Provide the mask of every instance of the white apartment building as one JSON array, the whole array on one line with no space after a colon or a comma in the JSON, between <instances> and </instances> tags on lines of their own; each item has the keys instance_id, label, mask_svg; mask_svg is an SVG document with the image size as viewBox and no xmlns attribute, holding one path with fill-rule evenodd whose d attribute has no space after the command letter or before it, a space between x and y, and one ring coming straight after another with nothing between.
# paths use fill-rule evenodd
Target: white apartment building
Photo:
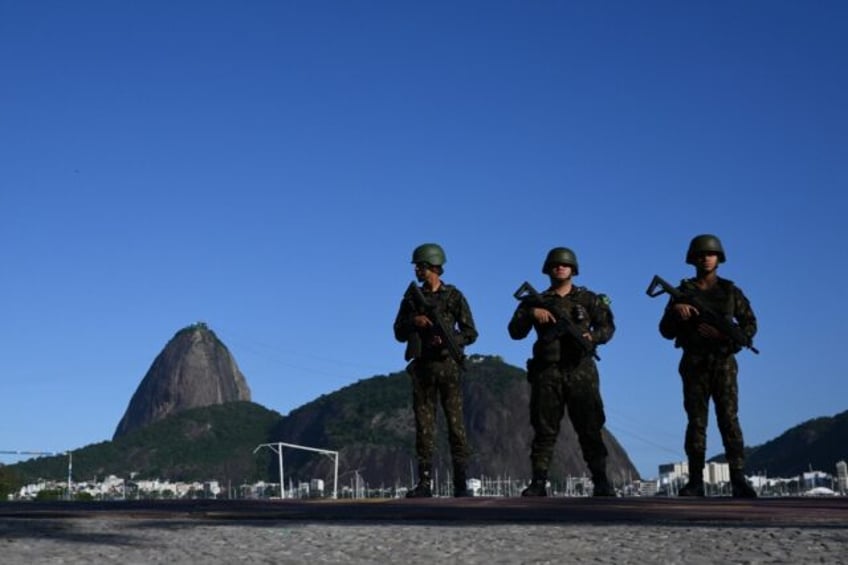
<instances>
[{"instance_id":1,"label":"white apartment building","mask_svg":"<svg viewBox=\"0 0 848 565\"><path fill-rule=\"evenodd\" d=\"M840 494L848 494L848 463L843 460L836 463L837 478L837 489Z\"/></svg>"},{"instance_id":2,"label":"white apartment building","mask_svg":"<svg viewBox=\"0 0 848 565\"><path fill-rule=\"evenodd\" d=\"M675 490L675 487L683 486L690 476L688 462L674 462L659 465L659 485L661 489L670 490ZM720 485L728 483L730 479L729 466L727 463L707 462L703 469L703 476L705 485Z\"/></svg>"}]
</instances>

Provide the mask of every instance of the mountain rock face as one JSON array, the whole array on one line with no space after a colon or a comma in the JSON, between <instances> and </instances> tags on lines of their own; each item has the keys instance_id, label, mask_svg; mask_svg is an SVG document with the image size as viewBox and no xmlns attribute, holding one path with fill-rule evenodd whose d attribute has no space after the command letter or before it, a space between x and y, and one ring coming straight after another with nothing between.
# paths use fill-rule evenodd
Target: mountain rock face
<instances>
[{"instance_id":1,"label":"mountain rock face","mask_svg":"<svg viewBox=\"0 0 848 565\"><path fill-rule=\"evenodd\" d=\"M178 331L156 358L131 399L129 405L114 434L113 440L184 410L236 401L250 401L251 397L247 382L227 348L205 324L198 323Z\"/></svg>"},{"instance_id":2,"label":"mountain rock face","mask_svg":"<svg viewBox=\"0 0 848 565\"><path fill-rule=\"evenodd\" d=\"M339 451L340 474L354 471L373 487L412 484L416 466L414 420L412 411L410 377L405 372L363 380L304 405L282 418L271 440ZM470 476L509 479L529 479L531 475L529 456L533 433L529 417L529 385L524 371L491 356L472 356L463 377L464 411L466 430L472 454L468 471ZM589 475L574 429L565 415L550 471L552 480ZM317 477L332 482L332 461L328 458L296 451L286 451L287 477L302 481ZM640 477L625 450L608 430L604 429L603 436L609 452L607 466L610 479L619 484ZM444 478L452 469L443 414L438 408L437 452L434 459L434 471ZM343 484L350 479L345 476L339 479Z\"/></svg>"}]
</instances>

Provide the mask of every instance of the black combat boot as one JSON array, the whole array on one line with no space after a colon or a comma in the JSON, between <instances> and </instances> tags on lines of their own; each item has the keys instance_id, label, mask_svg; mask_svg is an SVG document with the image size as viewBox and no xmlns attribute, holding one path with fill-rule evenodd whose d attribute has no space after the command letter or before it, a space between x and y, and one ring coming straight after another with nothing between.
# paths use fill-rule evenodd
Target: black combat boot
<instances>
[{"instance_id":1,"label":"black combat boot","mask_svg":"<svg viewBox=\"0 0 848 565\"><path fill-rule=\"evenodd\" d=\"M432 489L431 487L432 481L431 477L432 473L430 468L422 466L423 467L419 467L419 480L416 486L406 494L406 498L427 498L432 497Z\"/></svg>"},{"instance_id":2,"label":"black combat boot","mask_svg":"<svg viewBox=\"0 0 848 565\"><path fill-rule=\"evenodd\" d=\"M545 472L537 471L533 473L533 478L530 484L522 491L521 496L526 497L543 497L547 496L547 491L546 487L547 481L547 473Z\"/></svg>"},{"instance_id":3,"label":"black combat boot","mask_svg":"<svg viewBox=\"0 0 848 565\"><path fill-rule=\"evenodd\" d=\"M685 497L705 497L705 492L704 484L702 478L695 478L690 476L689 480L678 492L678 496Z\"/></svg>"},{"instance_id":4,"label":"black combat boot","mask_svg":"<svg viewBox=\"0 0 848 565\"><path fill-rule=\"evenodd\" d=\"M593 497L612 497L616 496L615 490L609 481L606 472L606 458L591 462L588 466L592 475L593 485Z\"/></svg>"},{"instance_id":5,"label":"black combat boot","mask_svg":"<svg viewBox=\"0 0 848 565\"><path fill-rule=\"evenodd\" d=\"M731 469L730 474L730 479L732 490L732 496L735 498L757 498L757 494L747 481L743 469Z\"/></svg>"},{"instance_id":6,"label":"black combat boot","mask_svg":"<svg viewBox=\"0 0 848 565\"><path fill-rule=\"evenodd\" d=\"M467 483L467 475L464 467L456 467L454 470L454 490L453 497L466 497L471 495L468 490Z\"/></svg>"},{"instance_id":7,"label":"black combat boot","mask_svg":"<svg viewBox=\"0 0 848 565\"><path fill-rule=\"evenodd\" d=\"M704 464L703 460L695 460L689 459L689 480L678 492L678 496L685 497L705 497L705 492L703 477L703 470Z\"/></svg>"},{"instance_id":8,"label":"black combat boot","mask_svg":"<svg viewBox=\"0 0 848 565\"><path fill-rule=\"evenodd\" d=\"M593 478L593 497L616 497L616 492L615 490L608 480L606 474Z\"/></svg>"}]
</instances>

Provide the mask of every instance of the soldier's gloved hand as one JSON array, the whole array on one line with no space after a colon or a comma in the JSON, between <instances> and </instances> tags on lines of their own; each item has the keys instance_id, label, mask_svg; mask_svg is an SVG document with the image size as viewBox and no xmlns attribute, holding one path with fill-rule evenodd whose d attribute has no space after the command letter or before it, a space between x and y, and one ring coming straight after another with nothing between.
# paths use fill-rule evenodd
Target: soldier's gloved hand
<instances>
[{"instance_id":1,"label":"soldier's gloved hand","mask_svg":"<svg viewBox=\"0 0 848 565\"><path fill-rule=\"evenodd\" d=\"M705 323L701 323L697 325L697 330L700 336L710 339L717 340L723 340L727 339L726 336L714 327Z\"/></svg>"},{"instance_id":2,"label":"soldier's gloved hand","mask_svg":"<svg viewBox=\"0 0 848 565\"><path fill-rule=\"evenodd\" d=\"M688 320L699 315L699 311L694 306L687 304L679 303L673 305L673 309L676 314L683 320Z\"/></svg>"},{"instance_id":3,"label":"soldier's gloved hand","mask_svg":"<svg viewBox=\"0 0 848 565\"><path fill-rule=\"evenodd\" d=\"M422 314L423 315L417 315L413 317L413 323L416 327L421 328L428 328L433 326L432 322L427 316Z\"/></svg>"},{"instance_id":4,"label":"soldier's gloved hand","mask_svg":"<svg viewBox=\"0 0 848 565\"><path fill-rule=\"evenodd\" d=\"M543 308L531 308L531 314L535 321L540 324L556 323L556 319L554 315L549 311Z\"/></svg>"}]
</instances>

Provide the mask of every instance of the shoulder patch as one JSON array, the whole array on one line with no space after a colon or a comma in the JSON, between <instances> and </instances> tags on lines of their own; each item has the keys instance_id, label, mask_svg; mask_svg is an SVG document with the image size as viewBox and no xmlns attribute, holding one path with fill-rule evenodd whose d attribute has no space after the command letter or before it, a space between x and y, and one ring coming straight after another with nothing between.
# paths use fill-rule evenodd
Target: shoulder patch
<instances>
[{"instance_id":1,"label":"shoulder patch","mask_svg":"<svg viewBox=\"0 0 848 565\"><path fill-rule=\"evenodd\" d=\"M607 306L610 306L612 302L609 296L605 294L599 294L598 296L598 300L602 303Z\"/></svg>"}]
</instances>

